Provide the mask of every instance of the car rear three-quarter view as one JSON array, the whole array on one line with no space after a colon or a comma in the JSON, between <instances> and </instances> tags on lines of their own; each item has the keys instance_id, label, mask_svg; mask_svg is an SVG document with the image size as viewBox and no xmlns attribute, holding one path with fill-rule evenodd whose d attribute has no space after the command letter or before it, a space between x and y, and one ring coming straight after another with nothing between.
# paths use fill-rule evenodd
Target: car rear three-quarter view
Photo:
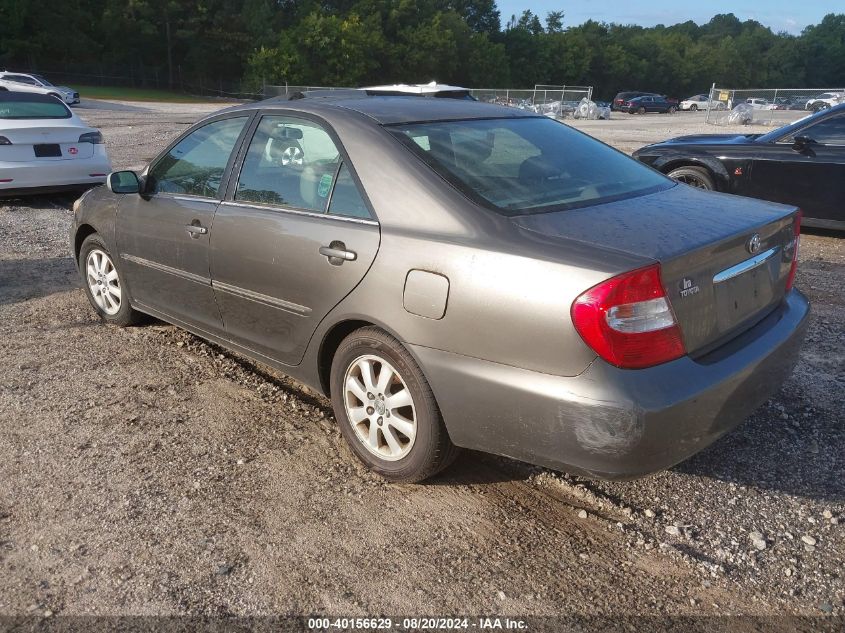
<instances>
[{"instance_id":1,"label":"car rear three-quarter view","mask_svg":"<svg viewBox=\"0 0 845 633\"><path fill-rule=\"evenodd\" d=\"M550 467L609 478L634 477L667 468L705 447L740 422L779 388L795 364L810 308L794 286L801 212L796 208L697 190L677 183L564 124L525 111L469 101L347 95L241 105L197 123L139 174L119 172L77 203L70 241L94 309L108 322L126 326L144 311L283 371L331 398L337 421L353 452L368 466L393 481L420 481L447 467L461 447L491 452Z\"/></svg>"},{"instance_id":2,"label":"car rear three-quarter view","mask_svg":"<svg viewBox=\"0 0 845 633\"><path fill-rule=\"evenodd\" d=\"M10 92L0 92L0 196L68 190L80 190L104 182L112 167L107 156L100 131L87 125L60 100L48 95Z\"/></svg>"}]
</instances>

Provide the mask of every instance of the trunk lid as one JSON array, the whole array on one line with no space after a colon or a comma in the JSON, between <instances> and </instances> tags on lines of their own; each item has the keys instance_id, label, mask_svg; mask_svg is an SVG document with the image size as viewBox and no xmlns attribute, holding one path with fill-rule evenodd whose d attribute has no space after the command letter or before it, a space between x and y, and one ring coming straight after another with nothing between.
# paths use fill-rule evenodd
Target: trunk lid
<instances>
[{"instance_id":1,"label":"trunk lid","mask_svg":"<svg viewBox=\"0 0 845 633\"><path fill-rule=\"evenodd\" d=\"M74 125L56 125L55 126L21 127L0 129L0 134L10 140L12 145L0 145L0 162L17 162L71 160L92 158L94 151L93 143L81 143L77 141L82 134L97 131L92 128ZM35 145L60 145L61 156L53 156L37 157L35 151Z\"/></svg>"},{"instance_id":2,"label":"trunk lid","mask_svg":"<svg viewBox=\"0 0 845 633\"><path fill-rule=\"evenodd\" d=\"M584 208L516 217L512 220L524 229L567 238L648 258L661 263L663 283L682 332L686 349L692 355L703 354L750 327L782 301L791 264L794 216L797 209L729 195L698 191L682 184L662 192Z\"/></svg>"}]
</instances>

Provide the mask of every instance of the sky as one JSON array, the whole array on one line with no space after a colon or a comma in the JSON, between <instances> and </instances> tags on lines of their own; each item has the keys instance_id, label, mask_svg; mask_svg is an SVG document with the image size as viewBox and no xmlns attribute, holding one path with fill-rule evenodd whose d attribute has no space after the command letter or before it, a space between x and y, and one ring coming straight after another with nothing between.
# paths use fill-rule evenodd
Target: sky
<instances>
[{"instance_id":1,"label":"sky","mask_svg":"<svg viewBox=\"0 0 845 633\"><path fill-rule=\"evenodd\" d=\"M845 13L845 2L841 0L758 0L751 2L732 0L705 0L698 3L680 0L641 0L637 3L626 0L600 0L596 2L580 2L572 3L565 0L535 0L529 3L522 0L498 0L503 29L513 13L518 16L527 8L544 19L549 11L564 10L564 26L574 26L591 19L598 21L651 26L658 24L669 25L692 20L700 24L708 22L713 15L720 13L734 13L740 20L753 19L771 28L776 32L784 31L798 35L808 24L816 24L828 13Z\"/></svg>"}]
</instances>

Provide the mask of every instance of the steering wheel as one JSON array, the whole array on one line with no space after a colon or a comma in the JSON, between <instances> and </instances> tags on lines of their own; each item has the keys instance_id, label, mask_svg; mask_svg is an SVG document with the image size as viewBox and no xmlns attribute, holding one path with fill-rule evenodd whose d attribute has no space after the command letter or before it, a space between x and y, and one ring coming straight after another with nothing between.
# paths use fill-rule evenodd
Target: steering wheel
<instances>
[{"instance_id":1,"label":"steering wheel","mask_svg":"<svg viewBox=\"0 0 845 633\"><path fill-rule=\"evenodd\" d=\"M283 166L294 165L301 166L304 162L304 151L297 145L292 145L284 149L279 160Z\"/></svg>"}]
</instances>

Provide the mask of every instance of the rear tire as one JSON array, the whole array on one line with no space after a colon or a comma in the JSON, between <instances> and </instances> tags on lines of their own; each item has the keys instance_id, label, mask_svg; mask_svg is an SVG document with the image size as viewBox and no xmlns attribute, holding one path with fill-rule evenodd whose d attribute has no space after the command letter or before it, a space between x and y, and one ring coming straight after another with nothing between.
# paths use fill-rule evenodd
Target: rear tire
<instances>
[{"instance_id":1,"label":"rear tire","mask_svg":"<svg viewBox=\"0 0 845 633\"><path fill-rule=\"evenodd\" d=\"M86 238L81 246L78 263L84 287L90 303L101 319L108 323L123 327L138 323L142 315L131 307L127 289L116 263L105 243L99 235L95 233Z\"/></svg>"},{"instance_id":2,"label":"rear tire","mask_svg":"<svg viewBox=\"0 0 845 633\"><path fill-rule=\"evenodd\" d=\"M709 172L704 168L691 166L684 166L670 171L667 175L677 181L699 189L711 191L715 191L715 184L713 179Z\"/></svg>"},{"instance_id":3,"label":"rear tire","mask_svg":"<svg viewBox=\"0 0 845 633\"><path fill-rule=\"evenodd\" d=\"M332 405L341 431L353 453L369 468L389 481L411 483L426 480L449 466L460 451L450 440L438 406L427 380L409 352L394 337L375 327L366 327L355 331L342 341L333 358L330 379Z\"/></svg>"}]
</instances>

